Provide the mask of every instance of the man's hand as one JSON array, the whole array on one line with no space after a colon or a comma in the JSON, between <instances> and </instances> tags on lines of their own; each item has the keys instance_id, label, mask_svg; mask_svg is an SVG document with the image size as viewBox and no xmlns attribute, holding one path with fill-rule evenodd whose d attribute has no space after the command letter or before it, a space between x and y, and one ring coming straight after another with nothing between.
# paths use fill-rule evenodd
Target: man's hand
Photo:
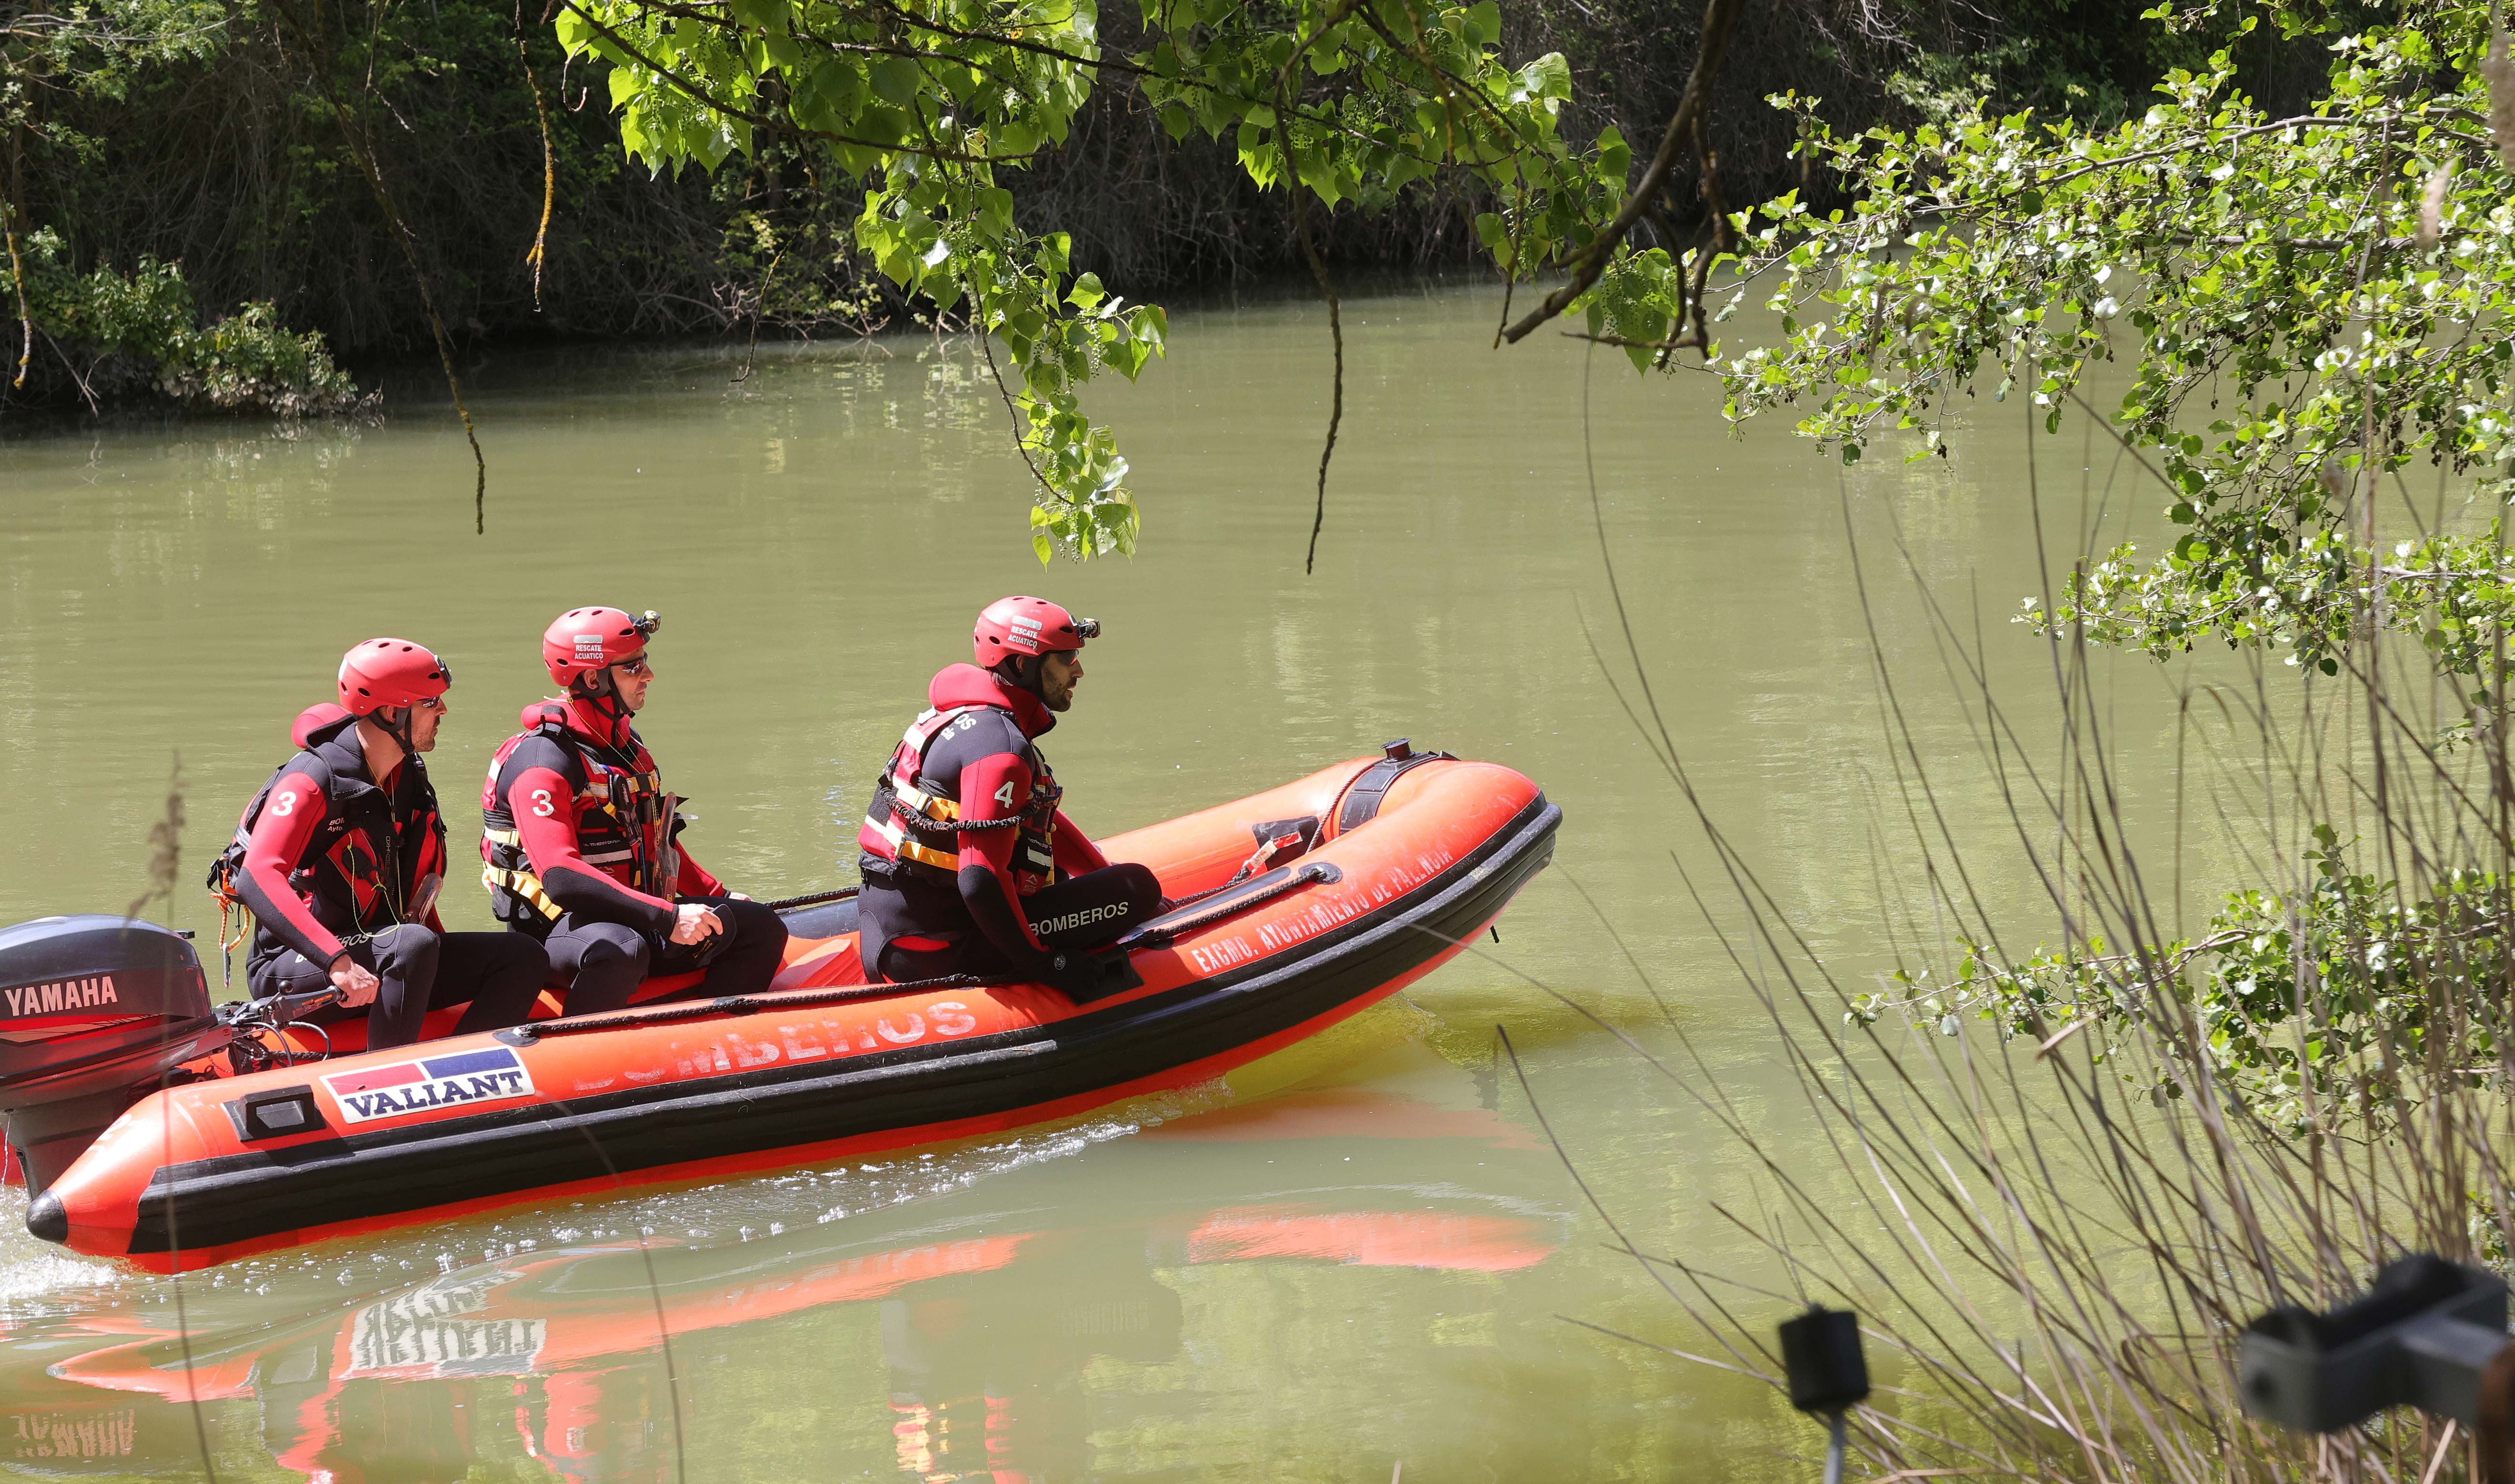
<instances>
[{"instance_id":1,"label":"man's hand","mask_svg":"<svg viewBox=\"0 0 2515 1484\"><path fill-rule=\"evenodd\" d=\"M686 945L695 944L722 930L722 921L712 909L701 903L683 903L677 908L675 927L670 936L673 943Z\"/></svg>"},{"instance_id":2,"label":"man's hand","mask_svg":"<svg viewBox=\"0 0 2515 1484\"><path fill-rule=\"evenodd\" d=\"M344 1005L350 1008L364 1008L374 1001L380 988L380 982L375 974L359 965L345 951L332 962L329 969L330 981L342 993Z\"/></svg>"}]
</instances>

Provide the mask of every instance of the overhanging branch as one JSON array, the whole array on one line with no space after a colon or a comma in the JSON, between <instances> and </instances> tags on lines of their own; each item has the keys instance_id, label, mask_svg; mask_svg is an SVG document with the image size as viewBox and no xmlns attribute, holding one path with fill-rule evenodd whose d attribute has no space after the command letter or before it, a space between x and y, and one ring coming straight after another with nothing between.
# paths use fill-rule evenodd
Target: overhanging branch
<instances>
[{"instance_id":1,"label":"overhanging branch","mask_svg":"<svg viewBox=\"0 0 2515 1484\"><path fill-rule=\"evenodd\" d=\"M1718 67L1744 0L1711 0L1706 9L1703 35L1695 66L1654 156L1641 179L1606 229L1575 260L1571 279L1548 294L1540 306L1505 332L1505 340L1515 344L1552 318L1594 284L1604 267L1635 224L1649 211L1680 151L1688 145L1708 109Z\"/></svg>"}]
</instances>

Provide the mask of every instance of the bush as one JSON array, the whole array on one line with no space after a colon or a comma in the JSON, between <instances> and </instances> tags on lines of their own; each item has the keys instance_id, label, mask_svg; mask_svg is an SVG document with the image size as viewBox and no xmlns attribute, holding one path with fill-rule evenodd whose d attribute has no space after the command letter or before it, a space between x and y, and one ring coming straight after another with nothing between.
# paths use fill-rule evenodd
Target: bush
<instances>
[{"instance_id":1,"label":"bush","mask_svg":"<svg viewBox=\"0 0 2515 1484\"><path fill-rule=\"evenodd\" d=\"M290 417L361 411L374 404L335 363L320 333L290 333L268 302L252 302L204 328L180 266L144 256L131 274L101 268L82 274L64 266L62 239L49 229L38 229L20 244L17 270L0 261L0 304L18 307L23 272L22 301L33 343L29 355L23 332L18 337L24 364L11 370L5 400L39 405L84 404L92 411L134 397L163 397L191 410L268 413Z\"/></svg>"}]
</instances>

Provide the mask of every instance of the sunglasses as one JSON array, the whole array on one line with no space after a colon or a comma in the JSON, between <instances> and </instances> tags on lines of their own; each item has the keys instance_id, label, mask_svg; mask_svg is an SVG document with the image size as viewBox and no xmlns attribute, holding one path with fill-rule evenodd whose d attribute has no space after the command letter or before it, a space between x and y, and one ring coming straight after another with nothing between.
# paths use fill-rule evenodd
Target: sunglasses
<instances>
[{"instance_id":1,"label":"sunglasses","mask_svg":"<svg viewBox=\"0 0 2515 1484\"><path fill-rule=\"evenodd\" d=\"M633 678L651 678L654 673L650 664L643 655L639 655L617 663L612 667Z\"/></svg>"}]
</instances>

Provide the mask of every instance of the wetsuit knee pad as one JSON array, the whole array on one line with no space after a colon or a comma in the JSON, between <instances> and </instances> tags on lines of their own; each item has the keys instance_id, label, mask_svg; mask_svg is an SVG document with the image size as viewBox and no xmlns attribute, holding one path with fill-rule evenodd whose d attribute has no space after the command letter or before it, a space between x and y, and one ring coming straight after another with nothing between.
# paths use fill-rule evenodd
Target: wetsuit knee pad
<instances>
[{"instance_id":1,"label":"wetsuit knee pad","mask_svg":"<svg viewBox=\"0 0 2515 1484\"><path fill-rule=\"evenodd\" d=\"M1118 874L1126 886L1127 899L1133 908L1132 921L1139 922L1151 915L1164 897L1161 883L1150 867L1131 862L1116 864L1106 869Z\"/></svg>"},{"instance_id":2,"label":"wetsuit knee pad","mask_svg":"<svg viewBox=\"0 0 2515 1484\"><path fill-rule=\"evenodd\" d=\"M716 909L735 942L748 951L781 954L790 934L782 916L762 902L729 899L717 905Z\"/></svg>"},{"instance_id":3,"label":"wetsuit knee pad","mask_svg":"<svg viewBox=\"0 0 2515 1484\"><path fill-rule=\"evenodd\" d=\"M1109 943L1154 915L1162 897L1159 880L1149 868L1136 863L1119 863L1062 881L1026 900L1025 907L1033 932L1049 949L1094 949Z\"/></svg>"},{"instance_id":4,"label":"wetsuit knee pad","mask_svg":"<svg viewBox=\"0 0 2515 1484\"><path fill-rule=\"evenodd\" d=\"M567 925L564 931L555 932L546 945L551 969L568 983L563 998L566 1013L577 1014L611 1010L625 1007L647 974L657 952L644 935L624 924L597 922Z\"/></svg>"},{"instance_id":5,"label":"wetsuit knee pad","mask_svg":"<svg viewBox=\"0 0 2515 1484\"><path fill-rule=\"evenodd\" d=\"M439 951L439 935L419 925L401 924L371 935L368 943L379 970L424 985L433 977Z\"/></svg>"},{"instance_id":6,"label":"wetsuit knee pad","mask_svg":"<svg viewBox=\"0 0 2515 1484\"><path fill-rule=\"evenodd\" d=\"M580 966L598 965L606 968L625 963L634 964L637 974L643 976L653 955L651 946L643 934L626 925L603 923L587 925L570 933L582 944L577 955Z\"/></svg>"}]
</instances>

